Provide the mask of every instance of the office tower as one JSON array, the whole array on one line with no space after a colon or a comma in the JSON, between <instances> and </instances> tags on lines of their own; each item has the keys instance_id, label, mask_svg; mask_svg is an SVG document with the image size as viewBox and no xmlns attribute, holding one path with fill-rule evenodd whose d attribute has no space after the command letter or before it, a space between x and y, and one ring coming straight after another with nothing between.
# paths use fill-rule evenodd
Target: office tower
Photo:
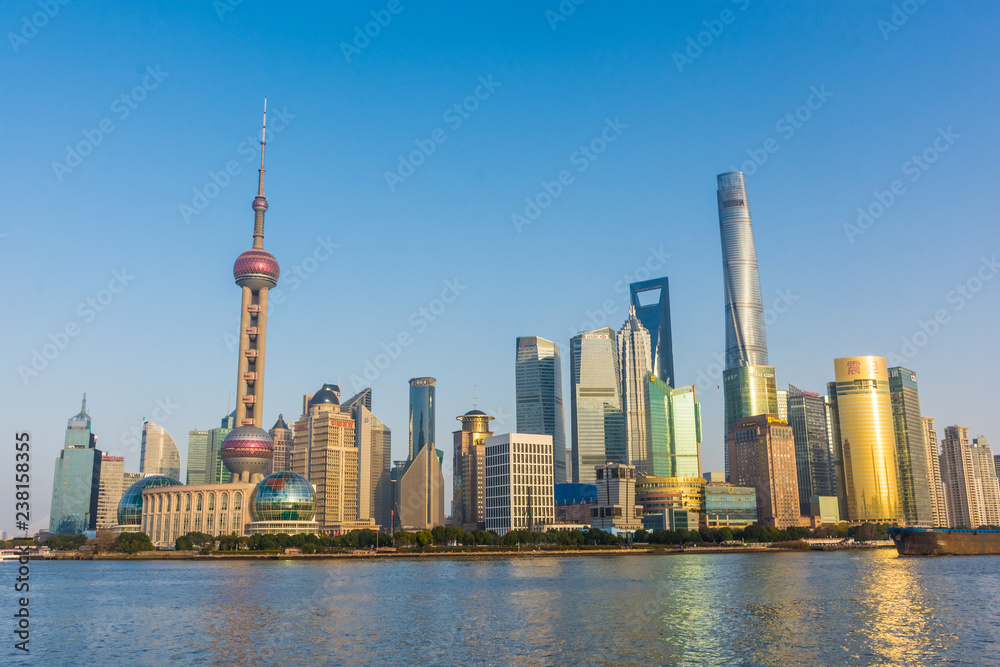
<instances>
[{"instance_id":1,"label":"office tower","mask_svg":"<svg viewBox=\"0 0 1000 667\"><path fill-rule=\"evenodd\" d=\"M111 529L117 522L117 510L119 502L125 490L124 481L124 457L113 456L103 453L101 459L101 463L99 483L96 529Z\"/></svg>"},{"instance_id":2,"label":"office tower","mask_svg":"<svg viewBox=\"0 0 1000 667\"><path fill-rule=\"evenodd\" d=\"M444 482L441 466L441 461L434 446L423 446L417 451L416 456L405 463L405 469L399 475L395 487L395 503L398 519L398 524L403 530L412 531L428 530L445 523L444 496Z\"/></svg>"},{"instance_id":3,"label":"office tower","mask_svg":"<svg viewBox=\"0 0 1000 667\"><path fill-rule=\"evenodd\" d=\"M638 319L649 333L652 364L651 371L669 385L676 386L678 382L674 374L669 292L669 284L667 276L629 284L631 305Z\"/></svg>"},{"instance_id":4,"label":"office tower","mask_svg":"<svg viewBox=\"0 0 1000 667\"><path fill-rule=\"evenodd\" d=\"M935 525L931 488L932 476L928 459L926 436L920 412L916 373L900 366L888 369L890 394L893 417L901 503L907 526L931 527Z\"/></svg>"},{"instance_id":5,"label":"office tower","mask_svg":"<svg viewBox=\"0 0 1000 667\"><path fill-rule=\"evenodd\" d=\"M700 515L704 510L704 500L705 479L699 476L679 477L668 477L640 474L637 470L636 479L636 503L643 508L643 523L647 530L662 529L663 517L667 517L671 511Z\"/></svg>"},{"instance_id":6,"label":"office tower","mask_svg":"<svg viewBox=\"0 0 1000 667\"><path fill-rule=\"evenodd\" d=\"M717 193L722 251L725 301L726 345L724 382L726 438L739 419L760 414L778 414L777 391L774 381L774 369L768 366L765 326L755 245L744 176L742 172L731 172L717 175ZM726 459L726 471L729 476L729 463Z\"/></svg>"},{"instance_id":7,"label":"office tower","mask_svg":"<svg viewBox=\"0 0 1000 667\"><path fill-rule=\"evenodd\" d=\"M80 413L68 419L63 448L55 462L49 529L50 534L80 534L88 530L94 530L97 522L102 452L96 449L96 437L92 432L90 415L86 412L86 395L84 395Z\"/></svg>"},{"instance_id":8,"label":"office tower","mask_svg":"<svg viewBox=\"0 0 1000 667\"><path fill-rule=\"evenodd\" d=\"M253 247L239 255L233 267L234 278L242 293L240 316L236 412L235 427L226 437L221 449L221 456L227 469L239 480L245 482L257 482L271 470L273 455L273 444L269 435L262 427L268 300L268 291L276 286L280 273L279 265L274 256L263 248L264 218L268 205L264 192L264 158L266 143L266 99L261 144L261 161L258 173L258 192L252 203L254 215Z\"/></svg>"},{"instance_id":9,"label":"office tower","mask_svg":"<svg viewBox=\"0 0 1000 667\"><path fill-rule=\"evenodd\" d=\"M553 342L537 336L517 337L516 346L515 376L516 388L516 428L519 433L551 435L553 439L554 475L557 484L570 481L572 474L572 465L567 466L569 459L566 447L560 348Z\"/></svg>"},{"instance_id":10,"label":"office tower","mask_svg":"<svg viewBox=\"0 0 1000 667\"><path fill-rule=\"evenodd\" d=\"M634 463L638 473L660 477L700 477L701 413L694 386L675 389L651 374L647 373L643 382L647 444L644 450L649 456Z\"/></svg>"},{"instance_id":11,"label":"office tower","mask_svg":"<svg viewBox=\"0 0 1000 667\"><path fill-rule=\"evenodd\" d=\"M179 451L173 439L162 426L146 419L143 424L140 463L140 472L155 475L165 475L180 482L181 475Z\"/></svg>"},{"instance_id":12,"label":"office tower","mask_svg":"<svg viewBox=\"0 0 1000 667\"><path fill-rule=\"evenodd\" d=\"M983 525L983 521L971 450L968 437L968 427L953 425L945 428L940 457L941 474L945 490L949 527L968 528L976 528Z\"/></svg>"},{"instance_id":13,"label":"office tower","mask_svg":"<svg viewBox=\"0 0 1000 667\"><path fill-rule=\"evenodd\" d=\"M977 482L978 498L981 509L981 524L1000 528L1000 482L998 482L993 453L985 436L981 435L973 440L971 450L974 474Z\"/></svg>"},{"instance_id":14,"label":"office tower","mask_svg":"<svg viewBox=\"0 0 1000 667\"><path fill-rule=\"evenodd\" d=\"M933 526L938 527L948 527L948 517L945 498L945 492L942 480L940 464L940 450L934 423L934 418L922 416L921 420L924 427L926 452L929 474L929 490L932 506Z\"/></svg>"},{"instance_id":15,"label":"office tower","mask_svg":"<svg viewBox=\"0 0 1000 667\"><path fill-rule=\"evenodd\" d=\"M186 485L206 484L209 478L211 465L214 461L209 461L209 430L189 430L188 435L188 443L186 473Z\"/></svg>"},{"instance_id":16,"label":"office tower","mask_svg":"<svg viewBox=\"0 0 1000 667\"><path fill-rule=\"evenodd\" d=\"M349 412L342 410L339 396L341 387L325 383L320 390L304 399L306 408L301 417L293 424L294 440L291 461L291 471L303 476L316 488L316 520L324 531L335 533L346 532L359 526L359 457L356 439L356 423Z\"/></svg>"},{"instance_id":17,"label":"office tower","mask_svg":"<svg viewBox=\"0 0 1000 667\"><path fill-rule=\"evenodd\" d=\"M477 409L474 409L457 418L462 424L461 429L453 432L454 443L453 462L453 504L452 519L455 524L462 526L464 530L471 532L485 529L485 440L493 435L488 424L495 418Z\"/></svg>"},{"instance_id":18,"label":"office tower","mask_svg":"<svg viewBox=\"0 0 1000 667\"><path fill-rule=\"evenodd\" d=\"M777 415L780 419L788 420L788 390L777 390L776 393L777 406L778 410Z\"/></svg>"},{"instance_id":19,"label":"office tower","mask_svg":"<svg viewBox=\"0 0 1000 667\"><path fill-rule=\"evenodd\" d=\"M754 487L756 491L757 514L758 520L761 524L783 528L799 525L800 506L795 454L795 440L792 428L783 420L774 415L759 415L753 417L741 419L730 433L729 442L732 482L737 485Z\"/></svg>"},{"instance_id":20,"label":"office tower","mask_svg":"<svg viewBox=\"0 0 1000 667\"><path fill-rule=\"evenodd\" d=\"M290 456L294 441L293 433L288 427L283 418L283 414L280 414L277 420L268 432L272 440L274 451L274 456L272 462L272 472L281 472L290 470Z\"/></svg>"},{"instance_id":21,"label":"office tower","mask_svg":"<svg viewBox=\"0 0 1000 667\"><path fill-rule=\"evenodd\" d=\"M210 468L206 472L205 484L216 484L231 483L232 475L225 465L222 456L222 447L228 434L235 428L236 418L235 410L220 421L220 427L208 430L208 442L206 459Z\"/></svg>"},{"instance_id":22,"label":"office tower","mask_svg":"<svg viewBox=\"0 0 1000 667\"><path fill-rule=\"evenodd\" d=\"M893 417L886 364L884 357L861 356L834 359L835 382L828 385L832 411L841 519L853 522L896 522L904 520L900 497Z\"/></svg>"},{"instance_id":23,"label":"office tower","mask_svg":"<svg viewBox=\"0 0 1000 667\"><path fill-rule=\"evenodd\" d=\"M435 436L435 379L431 377L411 378L409 382L409 459L414 459L419 452L425 445L430 445L433 450L436 441Z\"/></svg>"},{"instance_id":24,"label":"office tower","mask_svg":"<svg viewBox=\"0 0 1000 667\"><path fill-rule=\"evenodd\" d=\"M596 467L595 473L598 501L596 507L592 508L592 527L604 530L634 531L642 528L643 507L638 503L636 496L636 471L634 466L618 463L607 463Z\"/></svg>"},{"instance_id":25,"label":"office tower","mask_svg":"<svg viewBox=\"0 0 1000 667\"><path fill-rule=\"evenodd\" d=\"M355 423L355 444L358 454L358 520L371 519L382 528L389 531L391 521L392 489L390 477L391 451L391 430L371 412L371 388L366 388L342 404L341 410L350 414Z\"/></svg>"},{"instance_id":26,"label":"office tower","mask_svg":"<svg viewBox=\"0 0 1000 667\"><path fill-rule=\"evenodd\" d=\"M485 529L502 535L512 530L544 530L545 526L553 524L555 519L552 456L552 437L548 435L511 433L489 437L485 441L486 464L485 469Z\"/></svg>"},{"instance_id":27,"label":"office tower","mask_svg":"<svg viewBox=\"0 0 1000 667\"><path fill-rule=\"evenodd\" d=\"M595 467L608 462L624 463L627 458L625 425L622 411L620 370L615 331L607 327L573 336L570 343L571 365L570 372L573 467L573 482L586 483L595 481Z\"/></svg>"},{"instance_id":28,"label":"office tower","mask_svg":"<svg viewBox=\"0 0 1000 667\"><path fill-rule=\"evenodd\" d=\"M804 515L810 515L810 499L814 496L837 496L838 492L831 439L828 429L828 415L827 402L817 393L802 390L790 384L787 391L787 403L788 421L793 431L795 442L795 456L799 493L800 512Z\"/></svg>"},{"instance_id":29,"label":"office tower","mask_svg":"<svg viewBox=\"0 0 1000 667\"><path fill-rule=\"evenodd\" d=\"M646 428L647 412L645 378L652 368L650 333L637 318L634 307L630 307L629 316L619 332L617 340L621 383L621 393L626 435L626 462L632 465L643 465L649 458Z\"/></svg>"}]
</instances>

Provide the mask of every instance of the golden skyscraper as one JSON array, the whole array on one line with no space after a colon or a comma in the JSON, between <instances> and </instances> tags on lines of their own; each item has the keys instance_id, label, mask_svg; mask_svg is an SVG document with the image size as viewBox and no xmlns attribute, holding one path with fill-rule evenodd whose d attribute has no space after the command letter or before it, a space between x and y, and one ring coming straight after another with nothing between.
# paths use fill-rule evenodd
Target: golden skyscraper
<instances>
[{"instance_id":1,"label":"golden skyscraper","mask_svg":"<svg viewBox=\"0 0 1000 667\"><path fill-rule=\"evenodd\" d=\"M904 520L899 487L894 428L886 360L882 357L861 356L834 359L836 382L830 384L835 444L840 482L842 515L849 521L894 522Z\"/></svg>"}]
</instances>

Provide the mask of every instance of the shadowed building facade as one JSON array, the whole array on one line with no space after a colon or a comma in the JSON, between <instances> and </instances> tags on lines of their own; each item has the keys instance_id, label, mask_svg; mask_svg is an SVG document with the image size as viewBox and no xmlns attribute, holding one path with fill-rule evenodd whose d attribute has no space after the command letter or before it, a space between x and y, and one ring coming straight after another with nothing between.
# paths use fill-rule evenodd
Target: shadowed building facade
<instances>
[{"instance_id":1,"label":"shadowed building facade","mask_svg":"<svg viewBox=\"0 0 1000 667\"><path fill-rule=\"evenodd\" d=\"M804 391L790 384L787 391L787 405L788 421L793 431L795 442L795 457L798 481L800 511L802 515L811 515L811 497L816 496L837 496L838 492L832 442L828 428L827 403L819 393Z\"/></svg>"},{"instance_id":2,"label":"shadowed building facade","mask_svg":"<svg viewBox=\"0 0 1000 667\"><path fill-rule=\"evenodd\" d=\"M342 404L341 409L351 415L355 425L355 444L358 454L358 520L372 519L383 529L388 530L391 522L392 490L390 476L391 454L391 430L371 412L371 388L366 388Z\"/></svg>"},{"instance_id":3,"label":"shadowed building facade","mask_svg":"<svg viewBox=\"0 0 1000 667\"><path fill-rule=\"evenodd\" d=\"M173 439L165 429L160 425L148 420L143 423L140 460L140 472L155 475L165 475L180 482L181 477L180 458L178 449Z\"/></svg>"},{"instance_id":4,"label":"shadowed building facade","mask_svg":"<svg viewBox=\"0 0 1000 667\"><path fill-rule=\"evenodd\" d=\"M102 452L96 449L96 436L92 433L90 416L86 411L86 396L84 395L80 412L68 420L64 441L64 446L55 462L49 529L50 534L80 534L87 530L94 530L97 522L102 456Z\"/></svg>"},{"instance_id":5,"label":"shadowed building facade","mask_svg":"<svg viewBox=\"0 0 1000 667\"><path fill-rule=\"evenodd\" d=\"M431 530L436 526L445 524L444 496L444 480L441 468L441 462L434 447L425 445L417 453L415 457L406 462L404 470L399 473L398 481L395 486L395 502L398 515L398 522L402 530L415 531Z\"/></svg>"},{"instance_id":6,"label":"shadowed building facade","mask_svg":"<svg viewBox=\"0 0 1000 667\"><path fill-rule=\"evenodd\" d=\"M900 522L905 520L900 497L894 423L885 357L860 356L834 359L835 382L828 385L831 404L842 519L853 522Z\"/></svg>"},{"instance_id":7,"label":"shadowed building facade","mask_svg":"<svg viewBox=\"0 0 1000 667\"><path fill-rule=\"evenodd\" d=\"M946 495L946 503L948 515L948 526L959 528L976 528L983 524L982 510L972 457L972 452L968 436L968 427L953 425L945 427L941 450L941 473Z\"/></svg>"},{"instance_id":8,"label":"shadowed building facade","mask_svg":"<svg viewBox=\"0 0 1000 667\"><path fill-rule=\"evenodd\" d=\"M560 348L553 342L537 336L525 336L516 338L515 382L516 392L516 428L518 432L549 435L553 438L553 462L554 476L557 484L568 482L572 476L572 467L567 468L566 446Z\"/></svg>"},{"instance_id":9,"label":"shadowed building facade","mask_svg":"<svg viewBox=\"0 0 1000 667\"><path fill-rule=\"evenodd\" d=\"M649 442L647 432L646 378L652 369L650 334L636 316L634 307L630 307L629 317L620 330L617 337L621 384L621 391L626 438L626 463L636 466L644 465L649 460Z\"/></svg>"},{"instance_id":10,"label":"shadowed building facade","mask_svg":"<svg viewBox=\"0 0 1000 667\"><path fill-rule=\"evenodd\" d=\"M932 496L932 473L925 439L926 435L920 412L916 373L900 366L888 369L890 395L894 422L901 501L907 526L930 527L935 526Z\"/></svg>"}]
</instances>

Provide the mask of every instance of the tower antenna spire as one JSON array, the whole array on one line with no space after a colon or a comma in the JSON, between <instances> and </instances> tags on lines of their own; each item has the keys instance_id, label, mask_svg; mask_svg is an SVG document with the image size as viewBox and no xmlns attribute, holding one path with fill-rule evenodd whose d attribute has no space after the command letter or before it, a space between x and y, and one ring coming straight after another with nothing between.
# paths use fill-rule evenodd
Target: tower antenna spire
<instances>
[{"instance_id":1,"label":"tower antenna spire","mask_svg":"<svg viewBox=\"0 0 1000 667\"><path fill-rule=\"evenodd\" d=\"M474 409L477 409L477 385L474 385Z\"/></svg>"},{"instance_id":2,"label":"tower antenna spire","mask_svg":"<svg viewBox=\"0 0 1000 667\"><path fill-rule=\"evenodd\" d=\"M264 164L266 141L266 99L265 97L262 128L261 149L261 161L259 171L258 192L253 202L252 207L255 213L253 241L253 248L258 249L263 249L263 242L264 214L268 207L266 198L264 195L264 181L265 173Z\"/></svg>"},{"instance_id":3,"label":"tower antenna spire","mask_svg":"<svg viewBox=\"0 0 1000 667\"><path fill-rule=\"evenodd\" d=\"M264 166L264 162L266 142L266 105L267 101L265 96L264 101L264 107L262 129L261 150L261 162L259 170L259 179L258 196L264 196L263 186L264 184L264 175L265 171Z\"/></svg>"}]
</instances>

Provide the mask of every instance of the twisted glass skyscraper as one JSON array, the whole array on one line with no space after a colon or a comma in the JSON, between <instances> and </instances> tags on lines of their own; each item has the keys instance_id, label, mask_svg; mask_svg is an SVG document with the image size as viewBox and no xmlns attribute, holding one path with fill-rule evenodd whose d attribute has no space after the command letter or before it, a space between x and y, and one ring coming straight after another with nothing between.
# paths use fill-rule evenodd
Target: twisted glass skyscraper
<instances>
[{"instance_id":1,"label":"twisted glass skyscraper","mask_svg":"<svg viewBox=\"0 0 1000 667\"><path fill-rule=\"evenodd\" d=\"M755 245L743 172L730 172L718 175L718 204L722 250L725 299L726 347L724 380L726 437L740 419L761 414L778 414L778 406L774 369L768 365L764 317ZM729 447L724 445L727 480L729 475Z\"/></svg>"}]
</instances>

